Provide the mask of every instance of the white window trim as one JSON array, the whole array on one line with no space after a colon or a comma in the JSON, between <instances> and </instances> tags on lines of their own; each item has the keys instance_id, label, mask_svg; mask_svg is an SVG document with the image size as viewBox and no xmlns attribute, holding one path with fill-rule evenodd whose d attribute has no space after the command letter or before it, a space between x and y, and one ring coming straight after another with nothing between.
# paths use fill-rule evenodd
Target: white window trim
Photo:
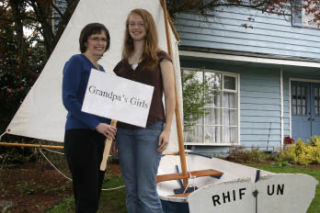
<instances>
[{"instance_id":1,"label":"white window trim","mask_svg":"<svg viewBox=\"0 0 320 213\"><path fill-rule=\"evenodd\" d=\"M228 143L214 143L216 144L203 142L202 143L194 142L184 142L185 145L204 146L236 146L240 145L240 97L240 74L236 73L221 71L213 69L194 68L182 67L181 66L181 71L186 70L191 71L195 71L212 72L222 74L222 81L221 79L222 88L221 86L222 91L231 92L237 94L237 108L238 106L237 115L237 122L238 120L237 127L237 133L238 131L237 138L237 142L232 144ZM224 80L223 76L228 76L237 78L236 79L235 84L236 82L236 90L234 90L224 89ZM223 129L222 127L222 133L221 133L223 136ZM217 126L219 125L214 125Z\"/></svg>"}]
</instances>

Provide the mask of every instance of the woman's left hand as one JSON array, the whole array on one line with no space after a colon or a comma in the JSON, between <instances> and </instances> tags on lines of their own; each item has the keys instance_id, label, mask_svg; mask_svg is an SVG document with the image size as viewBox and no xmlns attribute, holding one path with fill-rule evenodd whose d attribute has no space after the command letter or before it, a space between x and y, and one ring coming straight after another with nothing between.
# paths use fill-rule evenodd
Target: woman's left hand
<instances>
[{"instance_id":1,"label":"woman's left hand","mask_svg":"<svg viewBox=\"0 0 320 213\"><path fill-rule=\"evenodd\" d=\"M169 142L170 131L164 130L163 130L159 137L158 147L157 151L159 152L163 152L167 147Z\"/></svg>"}]
</instances>

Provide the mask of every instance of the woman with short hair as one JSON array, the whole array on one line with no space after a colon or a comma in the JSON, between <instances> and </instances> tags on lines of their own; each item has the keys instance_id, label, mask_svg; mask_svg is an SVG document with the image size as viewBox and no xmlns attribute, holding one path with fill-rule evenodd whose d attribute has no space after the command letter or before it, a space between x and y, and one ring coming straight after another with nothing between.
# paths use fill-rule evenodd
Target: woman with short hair
<instances>
[{"instance_id":1,"label":"woman with short hair","mask_svg":"<svg viewBox=\"0 0 320 213\"><path fill-rule=\"evenodd\" d=\"M62 93L63 103L68 112L65 128L65 133L64 146L67 162L72 175L73 183L73 190L75 199L76 213L95 213L98 209L100 194L105 171L100 171L100 165L102 158L104 147L104 142L106 137L115 139L116 129L110 125L110 120L97 116L83 112L81 110L86 88L92 67L100 71L104 71L104 68L98 64L98 61L108 49L110 45L110 36L106 27L99 23L92 23L87 25L82 29L79 40L81 54L75 54L66 62L63 71L63 78Z\"/></svg>"}]
</instances>

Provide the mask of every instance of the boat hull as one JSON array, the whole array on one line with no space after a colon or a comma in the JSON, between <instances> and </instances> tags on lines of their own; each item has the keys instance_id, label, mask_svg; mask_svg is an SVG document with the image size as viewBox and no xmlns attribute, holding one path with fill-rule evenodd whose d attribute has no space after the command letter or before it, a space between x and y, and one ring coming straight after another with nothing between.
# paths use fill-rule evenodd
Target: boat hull
<instances>
[{"instance_id":1,"label":"boat hull","mask_svg":"<svg viewBox=\"0 0 320 213\"><path fill-rule=\"evenodd\" d=\"M223 173L221 177L213 176L199 177L195 178L191 177L188 181L188 186L185 191L181 180L174 180L157 183L158 193L162 201L163 207L165 213L188 213L186 212L197 213L215 212L224 213L234 212L241 213L267 213L271 212L284 213L302 213L306 212L314 197L316 186L319 182L311 176L303 174L277 174L230 162L215 158L210 158L193 154L187 154L188 171L213 169ZM181 173L179 156L164 156L161 160L158 172L159 175L175 173ZM177 194L184 194L185 196L177 196Z\"/></svg>"}]
</instances>

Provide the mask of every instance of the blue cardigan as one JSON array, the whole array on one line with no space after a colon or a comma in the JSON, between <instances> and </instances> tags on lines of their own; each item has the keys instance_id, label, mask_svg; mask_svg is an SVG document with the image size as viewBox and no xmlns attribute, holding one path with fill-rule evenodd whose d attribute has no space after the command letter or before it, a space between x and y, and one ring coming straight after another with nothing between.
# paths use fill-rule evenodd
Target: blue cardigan
<instances>
[{"instance_id":1,"label":"blue cardigan","mask_svg":"<svg viewBox=\"0 0 320 213\"><path fill-rule=\"evenodd\" d=\"M68 112L67 117L65 128L66 130L75 129L88 129L95 130L96 126L100 123L110 123L109 119L104 118L83 112L81 110L84 97L88 81L90 74L92 68L96 69L86 56L79 54L74 55L65 63L63 71L63 78L62 93L63 103ZM103 67L99 65L100 70L104 71Z\"/></svg>"}]
</instances>

